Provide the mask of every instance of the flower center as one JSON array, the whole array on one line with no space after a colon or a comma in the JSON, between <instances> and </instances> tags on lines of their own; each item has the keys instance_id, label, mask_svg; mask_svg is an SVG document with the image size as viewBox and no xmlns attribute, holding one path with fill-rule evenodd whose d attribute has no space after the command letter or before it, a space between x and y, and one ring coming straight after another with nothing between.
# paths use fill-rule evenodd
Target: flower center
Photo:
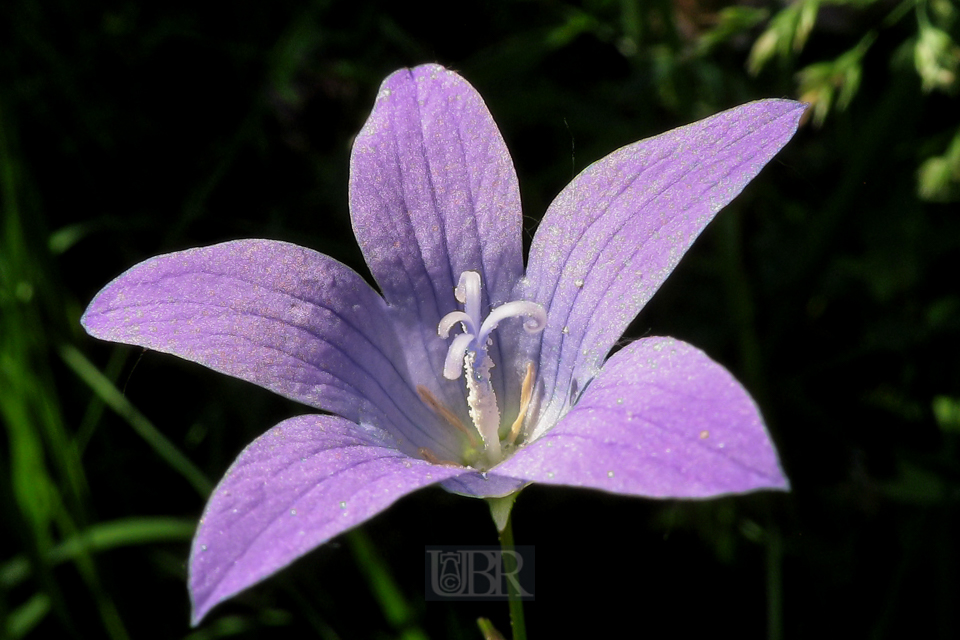
<instances>
[{"instance_id":1,"label":"flower center","mask_svg":"<svg viewBox=\"0 0 960 640\"><path fill-rule=\"evenodd\" d=\"M471 419L483 442L487 462L494 465L503 458L499 433L501 424L500 412L491 381L490 371L495 365L487 350L492 343L491 334L504 319L525 316L524 329L531 334L542 331L546 323L546 312L542 306L530 301L511 301L492 309L485 319L481 315L481 279L479 273L472 271L462 272L454 296L464 306L462 311L454 311L443 317L438 326L438 335L446 340L452 328L459 323L463 332L455 336L450 344L444 364L443 376L454 381L464 372L468 395L467 402ZM520 413L505 438L511 445L519 433L532 391L534 376L533 366L530 362L522 384Z\"/></svg>"}]
</instances>

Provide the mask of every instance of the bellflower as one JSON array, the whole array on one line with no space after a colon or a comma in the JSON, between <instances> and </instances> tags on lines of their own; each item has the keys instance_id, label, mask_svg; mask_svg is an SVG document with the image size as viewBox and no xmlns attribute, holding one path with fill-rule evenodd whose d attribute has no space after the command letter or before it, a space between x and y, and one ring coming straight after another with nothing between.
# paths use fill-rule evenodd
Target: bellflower
<instances>
[{"instance_id":1,"label":"bellflower","mask_svg":"<svg viewBox=\"0 0 960 640\"><path fill-rule=\"evenodd\" d=\"M583 487L636 496L692 498L788 487L758 408L732 375L693 346L671 338L648 336L607 355L712 217L740 191L793 135L805 106L789 100L762 100L625 147L588 167L559 194L544 216L523 269L519 188L509 152L479 94L458 75L434 64L395 72L381 86L372 114L355 141L351 158L350 205L354 231L380 293L349 267L304 247L270 240L241 240L159 256L133 267L105 287L90 305L81 322L96 337L170 353L264 387L327 413L298 416L274 426L242 452L219 483L205 509L192 547L189 578L195 624L215 605L275 572L312 549L378 513L405 494L436 482L459 494L480 497L506 496L533 482Z\"/></svg>"}]
</instances>

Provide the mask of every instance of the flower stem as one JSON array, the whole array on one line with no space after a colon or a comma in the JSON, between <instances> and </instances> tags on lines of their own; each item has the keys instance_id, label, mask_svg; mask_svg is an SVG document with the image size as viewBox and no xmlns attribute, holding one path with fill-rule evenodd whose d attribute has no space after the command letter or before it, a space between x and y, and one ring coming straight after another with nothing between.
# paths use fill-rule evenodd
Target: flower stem
<instances>
[{"instance_id":1,"label":"flower stem","mask_svg":"<svg viewBox=\"0 0 960 640\"><path fill-rule=\"evenodd\" d=\"M507 580L510 616L513 640L526 640L525 624L523 606L523 602L516 584L513 580ZM500 539L501 549L513 551L514 545L512 527L512 518L508 518L505 527L500 533ZM504 562L515 563L517 559L512 555L507 553L504 557ZM513 571L516 567L506 566L507 571Z\"/></svg>"},{"instance_id":2,"label":"flower stem","mask_svg":"<svg viewBox=\"0 0 960 640\"><path fill-rule=\"evenodd\" d=\"M518 494L514 493L504 498L488 498L487 501L491 509L491 513L499 531L499 539L502 551L514 551L514 543L511 512L513 503ZM512 580L507 580L508 598L513 640L526 640L526 633L522 598L517 584ZM507 572L515 571L516 558L513 553L503 554L504 567Z\"/></svg>"}]
</instances>

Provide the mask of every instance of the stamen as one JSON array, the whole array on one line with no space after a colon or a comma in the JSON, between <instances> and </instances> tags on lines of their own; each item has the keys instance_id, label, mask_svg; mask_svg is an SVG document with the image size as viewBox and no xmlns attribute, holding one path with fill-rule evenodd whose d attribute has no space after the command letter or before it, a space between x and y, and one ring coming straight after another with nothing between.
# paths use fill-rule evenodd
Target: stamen
<instances>
[{"instance_id":1,"label":"stamen","mask_svg":"<svg viewBox=\"0 0 960 640\"><path fill-rule=\"evenodd\" d=\"M417 385L416 389L422 401L430 407L434 412L445 420L452 426L466 435L472 447L476 448L478 444L476 437L472 432L467 429L456 415L436 398L427 388L422 385Z\"/></svg>"},{"instance_id":2,"label":"stamen","mask_svg":"<svg viewBox=\"0 0 960 640\"><path fill-rule=\"evenodd\" d=\"M532 362L528 362L526 372L521 389L520 408L519 413L511 428L506 440L511 444L515 442L522 428L532 396L535 376L535 368Z\"/></svg>"},{"instance_id":3,"label":"stamen","mask_svg":"<svg viewBox=\"0 0 960 640\"><path fill-rule=\"evenodd\" d=\"M436 465L459 467L463 465L461 465L455 462L447 460L442 460L430 449L426 447L420 447L418 450L418 454L426 461Z\"/></svg>"}]
</instances>

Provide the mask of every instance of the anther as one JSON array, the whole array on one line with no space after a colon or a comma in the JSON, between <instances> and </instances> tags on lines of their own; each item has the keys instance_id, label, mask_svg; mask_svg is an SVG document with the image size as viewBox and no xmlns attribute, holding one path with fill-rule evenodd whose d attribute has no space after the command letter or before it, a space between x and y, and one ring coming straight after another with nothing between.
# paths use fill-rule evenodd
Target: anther
<instances>
[{"instance_id":1,"label":"anther","mask_svg":"<svg viewBox=\"0 0 960 640\"><path fill-rule=\"evenodd\" d=\"M535 368L532 362L528 362L525 376L521 388L520 409L518 415L511 428L506 440L511 444L515 442L523 426L532 395L535 377Z\"/></svg>"},{"instance_id":2,"label":"anther","mask_svg":"<svg viewBox=\"0 0 960 640\"><path fill-rule=\"evenodd\" d=\"M416 390L422 401L449 424L466 435L471 446L476 448L478 444L476 437L451 410L441 403L427 388L422 385L417 385Z\"/></svg>"},{"instance_id":3,"label":"anther","mask_svg":"<svg viewBox=\"0 0 960 640\"><path fill-rule=\"evenodd\" d=\"M436 465L458 467L463 466L453 461L440 459L432 450L427 447L420 447L418 450L418 454L426 461Z\"/></svg>"}]
</instances>

